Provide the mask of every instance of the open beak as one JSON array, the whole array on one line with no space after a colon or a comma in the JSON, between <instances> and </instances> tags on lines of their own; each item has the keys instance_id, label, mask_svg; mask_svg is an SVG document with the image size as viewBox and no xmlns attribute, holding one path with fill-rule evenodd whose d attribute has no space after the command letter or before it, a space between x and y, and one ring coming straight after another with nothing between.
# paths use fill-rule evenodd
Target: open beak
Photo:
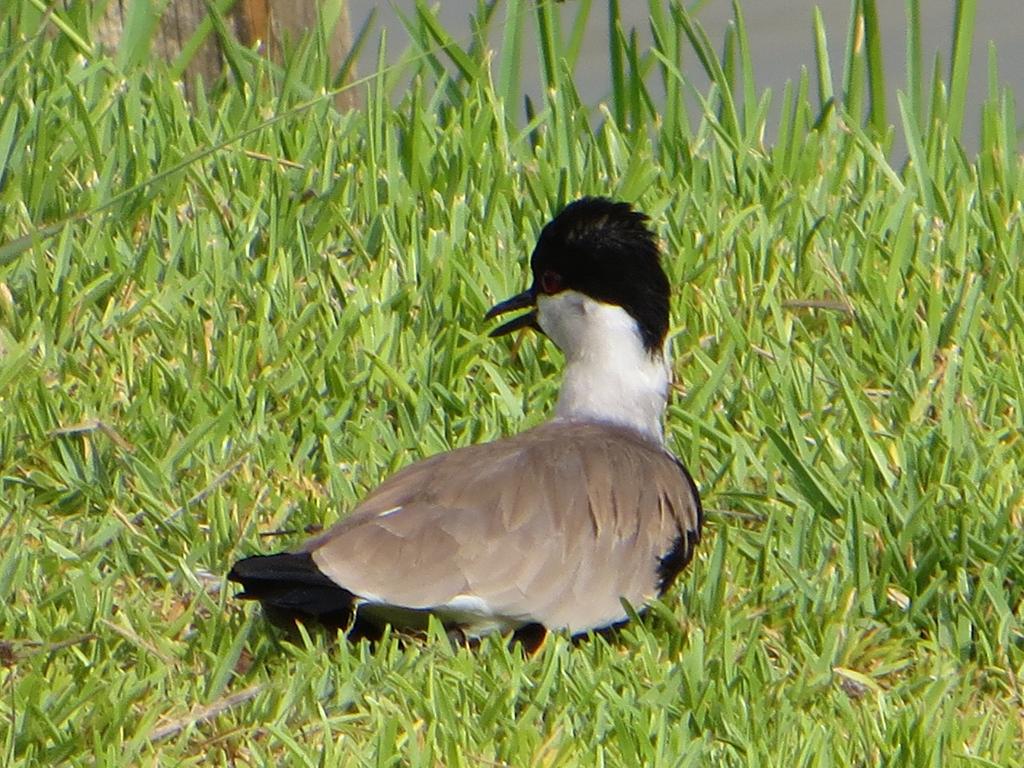
<instances>
[{"instance_id":1,"label":"open beak","mask_svg":"<svg viewBox=\"0 0 1024 768\"><path fill-rule=\"evenodd\" d=\"M505 335L522 328L531 328L540 331L541 329L537 321L536 302L536 291L531 288L492 307L485 315L485 320L489 320L502 314L512 311L527 308L532 308L527 314L520 315L494 329L489 333L489 337L497 337Z\"/></svg>"}]
</instances>

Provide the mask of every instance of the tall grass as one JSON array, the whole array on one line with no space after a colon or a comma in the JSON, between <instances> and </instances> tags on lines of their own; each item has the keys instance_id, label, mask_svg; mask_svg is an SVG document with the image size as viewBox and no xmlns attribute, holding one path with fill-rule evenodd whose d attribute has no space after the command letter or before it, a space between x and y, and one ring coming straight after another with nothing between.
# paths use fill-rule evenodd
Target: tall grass
<instances>
[{"instance_id":1,"label":"tall grass","mask_svg":"<svg viewBox=\"0 0 1024 768\"><path fill-rule=\"evenodd\" d=\"M606 109L582 104L574 86L575 53L588 3L566 22L549 3L479 3L474 40L453 40L423 3L406 20L413 44L392 68L381 36L379 69L356 83L366 107L338 115L314 35L276 68L227 40L232 74L190 105L163 65L94 48L89 3L62 8L15 0L0 21L0 613L0 751L6 764L479 765L1012 765L1023 751L1022 521L1022 167L1013 95L1000 89L994 49L977 156L959 148L974 3L960 3L948 70L925 67L913 23L907 38L908 85L890 126L873 1L853 2L847 52L831 59L818 17L816 61L782 93L777 143L763 143L772 95L756 91L741 4L721 46L678 4L649 3L654 46L642 50L610 2L612 90ZM672 281L677 389L666 420L669 444L696 473L710 512L705 544L676 589L615 641L554 638L532 659L494 639L472 651L451 647L440 633L423 643L348 644L309 629L282 635L224 588L223 574L238 555L294 546L309 527L335 521L386 474L421 456L515 431L545 418L555 393L559 355L543 339L525 338L517 349L485 339L482 311L525 283L525 261L541 224L564 202L584 193L627 198L654 218ZM533 30L547 88L522 116L519 64ZM910 159L895 168L886 157L893 130L904 132ZM489 62L484 39L500 23L503 54ZM696 67L712 80L702 93L691 82Z\"/></svg>"}]
</instances>

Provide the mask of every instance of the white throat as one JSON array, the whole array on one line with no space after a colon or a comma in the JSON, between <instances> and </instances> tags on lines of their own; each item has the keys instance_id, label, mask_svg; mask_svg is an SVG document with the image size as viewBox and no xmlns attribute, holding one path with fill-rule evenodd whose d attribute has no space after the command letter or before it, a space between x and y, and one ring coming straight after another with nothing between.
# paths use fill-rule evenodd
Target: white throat
<instances>
[{"instance_id":1,"label":"white throat","mask_svg":"<svg viewBox=\"0 0 1024 768\"><path fill-rule=\"evenodd\" d=\"M621 307L602 303L575 291L564 291L554 296L540 295L537 300L538 322L544 331L566 356L566 369L556 409L557 418L610 422L635 429L659 444L663 444L662 417L668 394L670 372L663 349L653 354L645 349L635 320Z\"/></svg>"}]
</instances>

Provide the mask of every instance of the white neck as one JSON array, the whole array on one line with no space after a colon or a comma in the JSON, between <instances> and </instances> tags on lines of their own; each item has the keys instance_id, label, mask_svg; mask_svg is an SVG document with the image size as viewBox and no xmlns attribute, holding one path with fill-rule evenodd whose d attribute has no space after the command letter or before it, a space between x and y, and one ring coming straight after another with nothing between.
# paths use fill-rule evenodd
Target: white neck
<instances>
[{"instance_id":1,"label":"white neck","mask_svg":"<svg viewBox=\"0 0 1024 768\"><path fill-rule=\"evenodd\" d=\"M566 355L566 367L556 410L557 418L608 422L633 428L659 444L663 443L661 420L668 394L670 372L663 349L653 353L644 348L635 320L621 307L601 303L575 291L565 291L556 295L538 297L538 321L544 331Z\"/></svg>"}]
</instances>

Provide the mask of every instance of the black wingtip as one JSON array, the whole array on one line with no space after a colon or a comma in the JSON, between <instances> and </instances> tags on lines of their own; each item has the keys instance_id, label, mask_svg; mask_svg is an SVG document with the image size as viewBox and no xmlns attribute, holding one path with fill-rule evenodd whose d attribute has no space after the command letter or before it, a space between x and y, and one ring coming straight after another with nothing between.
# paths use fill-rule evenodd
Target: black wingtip
<instances>
[{"instance_id":1,"label":"black wingtip","mask_svg":"<svg viewBox=\"0 0 1024 768\"><path fill-rule=\"evenodd\" d=\"M352 593L336 584L318 568L309 552L251 556L236 562L228 574L227 579L242 584L243 590L237 597L258 600L276 623L285 618L313 619L322 623L343 625L351 615L354 597Z\"/></svg>"}]
</instances>

